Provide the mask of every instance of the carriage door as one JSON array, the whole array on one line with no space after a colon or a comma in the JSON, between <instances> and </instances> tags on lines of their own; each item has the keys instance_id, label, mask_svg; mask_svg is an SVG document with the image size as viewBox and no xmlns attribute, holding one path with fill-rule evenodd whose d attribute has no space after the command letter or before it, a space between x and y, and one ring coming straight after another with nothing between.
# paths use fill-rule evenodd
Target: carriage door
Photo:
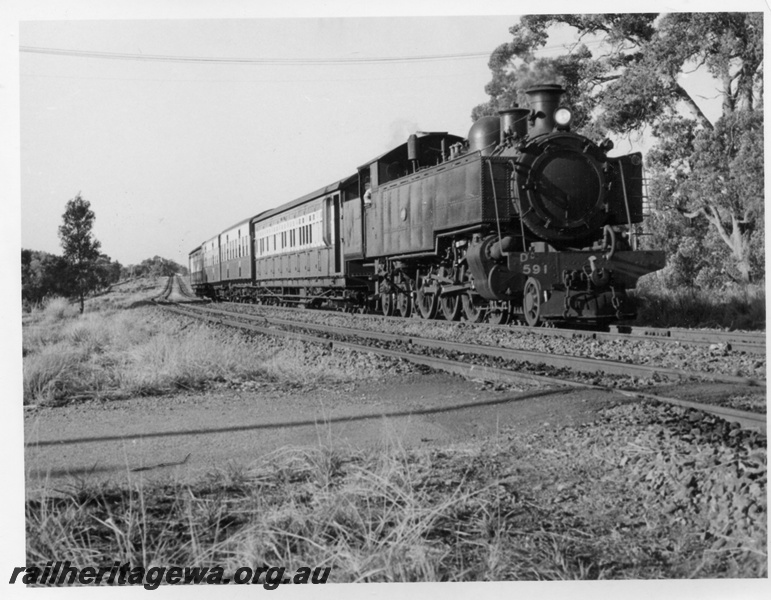
<instances>
[{"instance_id":1,"label":"carriage door","mask_svg":"<svg viewBox=\"0 0 771 600\"><path fill-rule=\"evenodd\" d=\"M343 250L340 237L341 196L338 192L333 195L326 198L325 215L326 238L327 243L331 246L330 250L332 254L330 263L333 261L334 273L338 274L342 272L342 267L343 263L342 256Z\"/></svg>"}]
</instances>

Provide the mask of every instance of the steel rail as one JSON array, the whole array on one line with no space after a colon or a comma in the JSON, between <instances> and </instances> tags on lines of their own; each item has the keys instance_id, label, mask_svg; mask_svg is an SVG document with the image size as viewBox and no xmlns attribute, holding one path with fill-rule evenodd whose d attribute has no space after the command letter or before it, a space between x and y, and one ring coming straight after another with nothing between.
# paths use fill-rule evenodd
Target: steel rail
<instances>
[{"instance_id":1,"label":"steel rail","mask_svg":"<svg viewBox=\"0 0 771 600\"><path fill-rule=\"evenodd\" d=\"M163 305L164 309L186 316L206 320L219 324L272 336L279 336L311 343L321 344L331 348L343 348L365 353L371 353L403 360L472 378L499 383L538 383L552 385L556 384L577 388L592 389L616 393L628 398L640 398L698 410L711 414L730 422L736 422L742 427L766 432L766 414L738 410L711 404L701 403L647 393L573 381L555 377L517 372L501 368L469 364L465 362L404 352L320 337L312 335L246 323L242 320L230 320L219 316L209 315L200 310L167 305Z\"/></svg>"},{"instance_id":2,"label":"steel rail","mask_svg":"<svg viewBox=\"0 0 771 600\"><path fill-rule=\"evenodd\" d=\"M547 376L517 372L481 365L477 365L446 359L387 349L379 347L314 336L313 335L247 323L242 320L231 320L216 316L209 315L197 310L182 309L169 305L160 305L166 310L190 317L206 320L214 323L272 336L280 336L290 339L323 345L329 348L344 348L365 353L372 353L399 359L408 360L413 363L441 369L459 375L504 383L520 383L525 382L552 383L557 381L571 387L593 387L589 384L565 380L560 380ZM231 313L226 313L231 316L242 317Z\"/></svg>"},{"instance_id":3,"label":"steel rail","mask_svg":"<svg viewBox=\"0 0 771 600\"><path fill-rule=\"evenodd\" d=\"M728 350L766 355L766 332L740 332L675 328L660 328L629 325L611 325L617 331L603 331L558 327L533 327L525 325L511 324L504 325L485 323L478 323L474 326L492 328L507 331L533 333L539 335L557 337L574 337L603 340L648 341L667 343L681 343L696 346L710 346L716 344L725 344ZM365 313L364 317L404 323L404 317ZM422 320L416 314L407 319ZM294 307L280 307L286 309L297 309ZM264 305L266 309L272 305Z\"/></svg>"},{"instance_id":4,"label":"steel rail","mask_svg":"<svg viewBox=\"0 0 771 600\"><path fill-rule=\"evenodd\" d=\"M173 277L169 276L166 283L164 288L159 294L152 298L152 300L156 300L161 299L165 300L169 297L172 291L173 287Z\"/></svg>"},{"instance_id":5,"label":"steel rail","mask_svg":"<svg viewBox=\"0 0 771 600\"><path fill-rule=\"evenodd\" d=\"M196 297L194 293L188 289L187 285L179 275L174 275L177 287L179 291L180 295L195 301L200 301L200 299Z\"/></svg>"},{"instance_id":6,"label":"steel rail","mask_svg":"<svg viewBox=\"0 0 771 600\"><path fill-rule=\"evenodd\" d=\"M709 381L754 385L764 385L762 381L751 378L717 373L688 371L658 366L638 365L618 361L560 354L547 353L477 344L472 344L378 332L343 327L314 324L269 317L229 312L225 310L209 307L198 307L197 310L205 310L250 321L258 321L285 327L295 327L332 335L351 336L389 342L395 342L464 354L470 354L545 365L558 368L569 368L591 373L604 373L612 375L629 375L643 377L661 376L677 380L694 378Z\"/></svg>"},{"instance_id":7,"label":"steel rail","mask_svg":"<svg viewBox=\"0 0 771 600\"><path fill-rule=\"evenodd\" d=\"M685 408L689 408L709 413L722 419L729 422L736 422L742 427L748 429L755 429L766 433L767 414L763 413L758 413L725 407L713 404L702 403L642 392L615 389L616 392L626 396L653 400L679 406Z\"/></svg>"},{"instance_id":8,"label":"steel rail","mask_svg":"<svg viewBox=\"0 0 771 600\"><path fill-rule=\"evenodd\" d=\"M649 327L615 325L616 332L610 331L598 331L586 329L532 327L524 325L504 325L482 324L492 328L498 328L537 334L546 336L580 338L614 341L618 340L627 341L650 341L666 343L681 343L697 346L710 346L716 344L726 344L729 350L759 354L765 354L766 350L765 341L765 332L737 332L694 330L679 328L662 329Z\"/></svg>"},{"instance_id":9,"label":"steel rail","mask_svg":"<svg viewBox=\"0 0 771 600\"><path fill-rule=\"evenodd\" d=\"M765 354L766 332L750 332L720 331L693 329L675 328L662 329L650 327L633 326L629 327L621 326L614 326L619 332L605 334L615 336L626 336L633 339L645 339L688 343L698 345L727 344L729 348L734 350Z\"/></svg>"},{"instance_id":10,"label":"steel rail","mask_svg":"<svg viewBox=\"0 0 771 600\"><path fill-rule=\"evenodd\" d=\"M765 333L694 330L675 328L664 329L648 327L615 325L616 332L555 328L537 328L521 326L516 326L515 330L523 330L539 334L566 337L583 337L591 339L604 340L652 341L666 343L681 343L696 346L711 346L715 344L725 344L729 350L758 354L766 354Z\"/></svg>"}]
</instances>

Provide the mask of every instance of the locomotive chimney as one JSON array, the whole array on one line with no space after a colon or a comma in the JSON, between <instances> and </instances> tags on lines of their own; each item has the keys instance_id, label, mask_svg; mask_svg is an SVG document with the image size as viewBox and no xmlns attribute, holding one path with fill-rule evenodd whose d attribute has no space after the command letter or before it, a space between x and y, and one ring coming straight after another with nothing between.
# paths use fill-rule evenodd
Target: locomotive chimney
<instances>
[{"instance_id":1,"label":"locomotive chimney","mask_svg":"<svg viewBox=\"0 0 771 600\"><path fill-rule=\"evenodd\" d=\"M530 106L533 112L532 114L533 124L530 131L532 137L552 132L555 128L554 111L558 108L561 96L565 91L560 85L554 84L546 84L526 90Z\"/></svg>"},{"instance_id":2,"label":"locomotive chimney","mask_svg":"<svg viewBox=\"0 0 771 600\"><path fill-rule=\"evenodd\" d=\"M527 134L527 118L530 114L530 110L525 108L521 108L516 106L506 110L499 111L501 135L501 143L503 143L507 134L514 134L517 139L523 139Z\"/></svg>"}]
</instances>

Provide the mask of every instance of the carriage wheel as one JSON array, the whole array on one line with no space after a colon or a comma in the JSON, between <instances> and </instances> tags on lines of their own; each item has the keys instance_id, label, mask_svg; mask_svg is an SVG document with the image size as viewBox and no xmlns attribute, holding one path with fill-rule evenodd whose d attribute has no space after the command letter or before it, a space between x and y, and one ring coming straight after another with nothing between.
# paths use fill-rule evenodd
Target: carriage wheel
<instances>
[{"instance_id":1,"label":"carriage wheel","mask_svg":"<svg viewBox=\"0 0 771 600\"><path fill-rule=\"evenodd\" d=\"M393 294L384 292L380 294L381 306L382 314L386 316L393 316L395 309L395 300Z\"/></svg>"},{"instance_id":2,"label":"carriage wheel","mask_svg":"<svg viewBox=\"0 0 771 600\"><path fill-rule=\"evenodd\" d=\"M485 300L478 296L473 296L467 293L462 296L463 313L467 321L471 323L479 323L484 320L487 306L487 304Z\"/></svg>"},{"instance_id":3,"label":"carriage wheel","mask_svg":"<svg viewBox=\"0 0 771 600\"><path fill-rule=\"evenodd\" d=\"M528 325L534 327L541 323L541 301L542 295L541 286L537 279L529 277L525 284L523 302L523 310L525 319Z\"/></svg>"},{"instance_id":4,"label":"carriage wheel","mask_svg":"<svg viewBox=\"0 0 771 600\"><path fill-rule=\"evenodd\" d=\"M440 300L441 309L444 316L447 321L458 321L462 313L463 306L460 294L443 297Z\"/></svg>"}]
</instances>

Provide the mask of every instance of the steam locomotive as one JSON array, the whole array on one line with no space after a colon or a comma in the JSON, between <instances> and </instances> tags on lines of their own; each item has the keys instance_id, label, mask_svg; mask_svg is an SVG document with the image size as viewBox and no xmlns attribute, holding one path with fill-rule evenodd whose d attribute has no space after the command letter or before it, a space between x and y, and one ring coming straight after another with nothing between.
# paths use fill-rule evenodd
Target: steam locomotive
<instances>
[{"instance_id":1,"label":"steam locomotive","mask_svg":"<svg viewBox=\"0 0 771 600\"><path fill-rule=\"evenodd\" d=\"M245 220L206 241L190 253L191 282L198 295L216 300L322 306L451 320L502 323L515 318L532 326L551 321L600 323L633 318L635 313L627 294L641 276L664 267L664 252L637 250L639 224L643 219L643 185L641 153L609 158L610 139L599 144L570 131L571 111L559 105L564 89L552 83L527 90L529 108L516 107L474 122L467 139L443 132L418 132L400 145L357 168L356 173L288 203Z\"/></svg>"}]
</instances>

